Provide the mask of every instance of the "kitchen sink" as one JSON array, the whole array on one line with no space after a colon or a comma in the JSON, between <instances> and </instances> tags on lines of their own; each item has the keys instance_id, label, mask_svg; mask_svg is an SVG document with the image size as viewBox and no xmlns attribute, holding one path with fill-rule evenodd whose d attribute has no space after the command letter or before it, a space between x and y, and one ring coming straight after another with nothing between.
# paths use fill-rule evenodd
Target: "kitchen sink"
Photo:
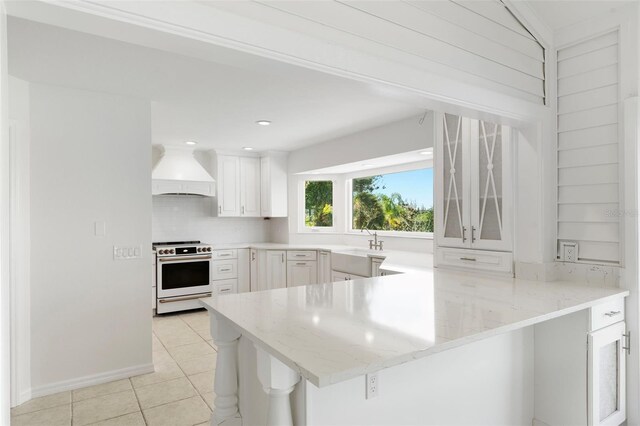
<instances>
[{"instance_id":1,"label":"kitchen sink","mask_svg":"<svg viewBox=\"0 0 640 426\"><path fill-rule=\"evenodd\" d=\"M335 251L331 252L332 269L338 271L351 274L368 277L371 275L371 258L368 256L376 253L380 255L380 252L375 252L370 250L360 249L347 249L343 250Z\"/></svg>"}]
</instances>

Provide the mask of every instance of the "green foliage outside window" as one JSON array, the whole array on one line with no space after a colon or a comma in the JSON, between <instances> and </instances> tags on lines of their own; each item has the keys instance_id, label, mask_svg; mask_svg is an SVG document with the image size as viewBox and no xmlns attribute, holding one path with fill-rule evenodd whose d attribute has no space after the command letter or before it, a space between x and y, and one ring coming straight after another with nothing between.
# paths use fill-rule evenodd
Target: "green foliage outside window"
<instances>
[{"instance_id":1,"label":"green foliage outside window","mask_svg":"<svg viewBox=\"0 0 640 426\"><path fill-rule=\"evenodd\" d=\"M333 227L333 181L305 181L305 226L310 227Z\"/></svg>"},{"instance_id":2,"label":"green foliage outside window","mask_svg":"<svg viewBox=\"0 0 640 426\"><path fill-rule=\"evenodd\" d=\"M388 195L376 191L384 188L381 182L383 177L379 175L352 180L352 199L353 203L352 224L353 229L364 229L409 232L433 232L434 222L433 207L418 206L415 202L404 200L401 194L395 193Z\"/></svg>"}]
</instances>

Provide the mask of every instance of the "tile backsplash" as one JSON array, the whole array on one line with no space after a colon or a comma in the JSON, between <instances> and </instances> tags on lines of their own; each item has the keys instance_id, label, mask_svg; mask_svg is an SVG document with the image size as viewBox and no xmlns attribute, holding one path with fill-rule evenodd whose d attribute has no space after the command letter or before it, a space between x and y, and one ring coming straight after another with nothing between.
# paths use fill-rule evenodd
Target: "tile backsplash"
<instances>
[{"instance_id":1,"label":"tile backsplash","mask_svg":"<svg viewBox=\"0 0 640 426\"><path fill-rule=\"evenodd\" d=\"M220 218L212 216L213 199L205 197L178 195L153 196L152 237L153 241L200 240L207 243L216 244L222 244L252 242L268 242L270 235L269 221L259 218Z\"/></svg>"}]
</instances>

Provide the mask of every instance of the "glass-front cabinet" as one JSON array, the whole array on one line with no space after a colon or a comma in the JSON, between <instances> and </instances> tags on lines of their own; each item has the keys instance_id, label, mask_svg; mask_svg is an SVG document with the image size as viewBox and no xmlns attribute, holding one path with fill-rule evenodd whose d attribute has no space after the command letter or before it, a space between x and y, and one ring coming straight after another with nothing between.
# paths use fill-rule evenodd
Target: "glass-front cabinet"
<instances>
[{"instance_id":1,"label":"glass-front cabinet","mask_svg":"<svg viewBox=\"0 0 640 426\"><path fill-rule=\"evenodd\" d=\"M483 250L512 251L511 222L512 199L511 176L511 134L510 127L487 121L471 119L451 114L441 114L437 120L436 183L437 200L436 205L436 236L439 247L467 248Z\"/></svg>"}]
</instances>

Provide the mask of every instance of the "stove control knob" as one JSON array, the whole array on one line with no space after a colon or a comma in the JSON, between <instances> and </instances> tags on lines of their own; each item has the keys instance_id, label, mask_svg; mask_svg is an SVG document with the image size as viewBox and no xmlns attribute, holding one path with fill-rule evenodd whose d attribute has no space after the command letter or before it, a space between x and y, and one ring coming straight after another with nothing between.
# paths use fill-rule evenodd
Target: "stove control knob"
<instances>
[{"instance_id":1,"label":"stove control knob","mask_svg":"<svg viewBox=\"0 0 640 426\"><path fill-rule=\"evenodd\" d=\"M212 251L211 247L207 247L207 251L210 252Z\"/></svg>"},{"instance_id":2,"label":"stove control knob","mask_svg":"<svg viewBox=\"0 0 640 426\"><path fill-rule=\"evenodd\" d=\"M174 254L175 252L175 250L173 249L171 249L169 250L170 254Z\"/></svg>"},{"instance_id":3,"label":"stove control knob","mask_svg":"<svg viewBox=\"0 0 640 426\"><path fill-rule=\"evenodd\" d=\"M164 254L164 250L159 250L159 254L162 254L160 255Z\"/></svg>"},{"instance_id":4,"label":"stove control knob","mask_svg":"<svg viewBox=\"0 0 640 426\"><path fill-rule=\"evenodd\" d=\"M197 250L197 251L199 254L202 250L202 248L198 247Z\"/></svg>"}]
</instances>

